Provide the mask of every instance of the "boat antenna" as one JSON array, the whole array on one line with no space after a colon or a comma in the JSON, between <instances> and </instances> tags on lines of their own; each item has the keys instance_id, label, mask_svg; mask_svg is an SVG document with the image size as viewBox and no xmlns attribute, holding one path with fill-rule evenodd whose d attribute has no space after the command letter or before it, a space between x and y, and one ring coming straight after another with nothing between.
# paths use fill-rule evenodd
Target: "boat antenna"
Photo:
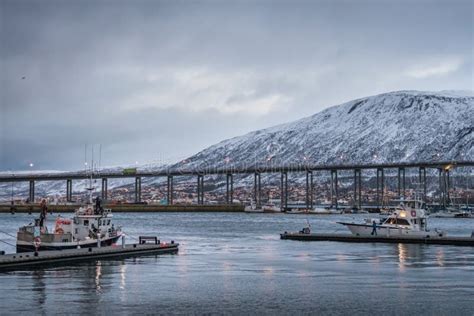
<instances>
[{"instance_id":1,"label":"boat antenna","mask_svg":"<svg viewBox=\"0 0 474 316\"><path fill-rule=\"evenodd\" d=\"M93 189L94 191L93 184L93 174L95 169L94 168L94 145L92 145L91 161L91 165L90 182L90 196L89 200L92 205L93 199Z\"/></svg>"},{"instance_id":2,"label":"boat antenna","mask_svg":"<svg viewBox=\"0 0 474 316\"><path fill-rule=\"evenodd\" d=\"M99 167L98 165L99 169L99 173L100 173L101 165L101 158L102 144L100 144L99 147Z\"/></svg>"},{"instance_id":3,"label":"boat antenna","mask_svg":"<svg viewBox=\"0 0 474 316\"><path fill-rule=\"evenodd\" d=\"M84 170L86 174L87 172L87 144L85 144L84 151Z\"/></svg>"},{"instance_id":4,"label":"boat antenna","mask_svg":"<svg viewBox=\"0 0 474 316\"><path fill-rule=\"evenodd\" d=\"M87 145L86 143L85 152L85 168L86 176L88 172L89 174L89 187L85 189L89 191L89 202L91 205L93 201L92 196L92 192L94 189L92 185L93 171L95 170L93 169L94 163L94 146L92 146L91 153L92 151L91 160L91 165L88 169L87 166Z\"/></svg>"}]
</instances>

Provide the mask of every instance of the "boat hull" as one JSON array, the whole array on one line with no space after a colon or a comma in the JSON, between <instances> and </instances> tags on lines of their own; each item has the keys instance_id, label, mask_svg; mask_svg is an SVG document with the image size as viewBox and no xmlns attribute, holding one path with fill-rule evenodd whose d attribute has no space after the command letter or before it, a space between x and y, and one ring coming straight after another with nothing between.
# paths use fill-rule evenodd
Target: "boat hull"
<instances>
[{"instance_id":1,"label":"boat hull","mask_svg":"<svg viewBox=\"0 0 474 316\"><path fill-rule=\"evenodd\" d=\"M281 213L281 212L280 208L274 207L263 207L263 213Z\"/></svg>"},{"instance_id":2,"label":"boat hull","mask_svg":"<svg viewBox=\"0 0 474 316\"><path fill-rule=\"evenodd\" d=\"M98 246L97 240L91 240L89 241L83 241L79 243L75 242L51 243L42 243L38 249L39 251L54 250L75 249L79 247L82 248L92 248ZM17 241L16 248L17 253L36 251L36 248L33 242ZM118 236L111 237L107 239L103 239L101 242L101 246L110 246L116 242L122 235L116 235Z\"/></svg>"},{"instance_id":3,"label":"boat hull","mask_svg":"<svg viewBox=\"0 0 474 316\"><path fill-rule=\"evenodd\" d=\"M396 227L380 225L376 225L376 236L390 236L394 237L399 236L408 236L425 237L430 238L443 237L445 233L434 231L419 231L408 229L401 227ZM360 236L375 236L372 234L373 230L373 226L370 224L364 224L348 223L338 222L341 224L346 226L350 230L353 235Z\"/></svg>"}]
</instances>

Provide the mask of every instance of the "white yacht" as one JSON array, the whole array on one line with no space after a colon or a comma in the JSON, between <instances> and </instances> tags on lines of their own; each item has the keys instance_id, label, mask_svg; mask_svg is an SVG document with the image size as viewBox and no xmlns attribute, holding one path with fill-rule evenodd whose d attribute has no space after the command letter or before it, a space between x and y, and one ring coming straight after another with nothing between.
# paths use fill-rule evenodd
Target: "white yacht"
<instances>
[{"instance_id":1,"label":"white yacht","mask_svg":"<svg viewBox=\"0 0 474 316\"><path fill-rule=\"evenodd\" d=\"M364 223L346 222L337 222L340 224L347 226L351 233L358 236L381 236L385 237L396 236L406 236L429 237L433 238L446 236L445 232L436 229L432 230L427 230L427 217L424 210L422 208L422 201L409 201L400 204L390 216L381 222L379 219L366 219Z\"/></svg>"},{"instance_id":2,"label":"white yacht","mask_svg":"<svg viewBox=\"0 0 474 316\"><path fill-rule=\"evenodd\" d=\"M308 212L309 214L322 215L328 215L337 214L341 214L341 211L333 208L314 208Z\"/></svg>"},{"instance_id":3,"label":"white yacht","mask_svg":"<svg viewBox=\"0 0 474 316\"><path fill-rule=\"evenodd\" d=\"M262 208L257 208L256 204L252 201L250 204L250 205L245 206L244 211L244 212L249 213L263 213L263 212Z\"/></svg>"}]
</instances>

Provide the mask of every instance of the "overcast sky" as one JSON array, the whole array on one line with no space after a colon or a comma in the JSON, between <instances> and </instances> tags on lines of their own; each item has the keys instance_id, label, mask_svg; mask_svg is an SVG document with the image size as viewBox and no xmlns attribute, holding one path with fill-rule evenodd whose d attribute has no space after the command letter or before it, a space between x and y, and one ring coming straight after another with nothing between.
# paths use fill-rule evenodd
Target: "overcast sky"
<instances>
[{"instance_id":1,"label":"overcast sky","mask_svg":"<svg viewBox=\"0 0 474 316\"><path fill-rule=\"evenodd\" d=\"M44 169L69 170L82 168L84 160L84 144L102 144L102 165L113 165L177 161L221 140L251 131L311 115L329 106L360 97L396 90L420 90L473 89L473 1L220 1L12 1L0 0L1 45L0 94L0 170L20 169Z\"/></svg>"}]
</instances>

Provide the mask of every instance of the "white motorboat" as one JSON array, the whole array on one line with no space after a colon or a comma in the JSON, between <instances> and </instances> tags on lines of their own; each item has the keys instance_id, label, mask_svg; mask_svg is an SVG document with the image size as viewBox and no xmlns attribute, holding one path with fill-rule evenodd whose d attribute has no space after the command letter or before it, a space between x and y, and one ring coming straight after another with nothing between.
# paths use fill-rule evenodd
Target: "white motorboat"
<instances>
[{"instance_id":1,"label":"white motorboat","mask_svg":"<svg viewBox=\"0 0 474 316\"><path fill-rule=\"evenodd\" d=\"M421 207L422 203L418 201L409 201L411 202L401 203L391 215L382 222L378 219L366 219L364 223L346 222L337 222L340 224L347 226L351 233L358 236L388 236L386 237L405 236L430 237L432 238L445 237L446 233L438 229L430 230L427 229L427 217L424 210Z\"/></svg>"},{"instance_id":2,"label":"white motorboat","mask_svg":"<svg viewBox=\"0 0 474 316\"><path fill-rule=\"evenodd\" d=\"M310 209L308 213L310 214L319 215L326 215L337 214L341 214L341 211L336 209L320 208L315 208L311 210Z\"/></svg>"},{"instance_id":3,"label":"white motorboat","mask_svg":"<svg viewBox=\"0 0 474 316\"><path fill-rule=\"evenodd\" d=\"M280 213L281 211L280 207L278 207L275 203L271 202L269 202L262 207L264 213Z\"/></svg>"},{"instance_id":4,"label":"white motorboat","mask_svg":"<svg viewBox=\"0 0 474 316\"><path fill-rule=\"evenodd\" d=\"M250 205L245 206L244 211L244 212L249 213L263 213L263 209L261 208L257 208L254 202L251 202Z\"/></svg>"}]
</instances>

